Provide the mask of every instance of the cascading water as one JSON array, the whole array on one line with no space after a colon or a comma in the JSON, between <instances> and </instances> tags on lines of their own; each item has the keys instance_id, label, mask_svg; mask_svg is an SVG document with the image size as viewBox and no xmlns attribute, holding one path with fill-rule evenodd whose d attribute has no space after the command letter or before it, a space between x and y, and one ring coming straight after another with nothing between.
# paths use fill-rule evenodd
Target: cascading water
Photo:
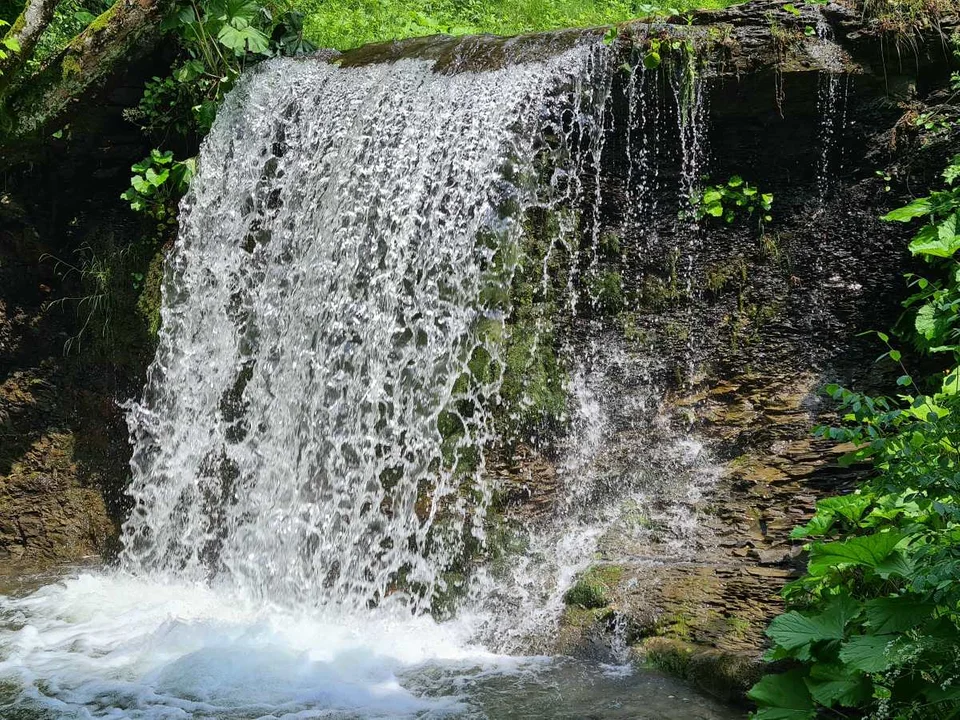
<instances>
[{"instance_id":1,"label":"cascading water","mask_svg":"<svg viewBox=\"0 0 960 720\"><path fill-rule=\"evenodd\" d=\"M822 203L826 200L829 193L831 180L836 170L834 166L838 164L834 156L842 138L844 130L849 78L844 72L843 58L832 41L832 30L821 12L817 16L816 36L821 48L820 55L829 71L818 73L818 102L820 156L817 166L817 181L818 199Z\"/></svg>"},{"instance_id":2,"label":"cascading water","mask_svg":"<svg viewBox=\"0 0 960 720\"><path fill-rule=\"evenodd\" d=\"M606 48L595 42L544 60L480 72L437 74L428 62L411 59L346 68L315 61L273 60L245 77L225 105L202 150L199 173L183 206L181 233L166 270L161 338L142 401L130 407L134 507L125 526L119 571L81 576L0 607L13 624L0 669L18 688L8 706L37 717L557 717L552 683L590 687L578 701L584 709L611 702L609 717L724 717L695 698L679 705L661 680L630 679L641 700L622 702L627 633L621 617L614 634L618 673L599 681L575 666L493 655L484 646L523 652L521 640L555 620L562 593L589 559L616 509L594 502L607 483L658 493L633 453L647 440L658 397L643 369L650 361L593 339L568 389L578 409L567 444L560 512L547 532L534 532L511 580L463 567L485 539L484 520L492 492L483 451L497 440L493 408L500 398L510 292L522 253L524 217L533 210L556 212L559 221L534 274L546 295L554 256L576 257L581 237L590 261L571 267L560 295L575 323L599 330L590 315L603 301L579 290L601 271L599 219L605 199L599 171L613 127L607 123L613 87ZM637 66L625 93L630 107L628 161L637 181L625 225L656 240L644 217L666 185L688 204L701 164L704 102L700 86L675 85L669 98L655 96L656 77ZM675 103L680 147L677 178L661 177L658 159L670 154L664 128L668 103ZM602 381L605 374L635 374L637 390L623 403ZM455 622L436 623L437 600L461 592L466 598ZM664 467L690 466L682 442L660 448ZM489 602L496 593L512 592L521 605ZM534 566L545 560L551 571L546 582ZM564 337L569 355L585 348Z\"/></svg>"},{"instance_id":3,"label":"cascading water","mask_svg":"<svg viewBox=\"0 0 960 720\"><path fill-rule=\"evenodd\" d=\"M600 279L613 277L623 287L644 284L643 264L668 244L673 261L675 293L688 299L683 321L687 326L696 310L692 275L700 242L691 207L707 163L708 96L690 47L685 46L657 70L644 68L642 54L629 67L603 68L581 110L592 113L578 152L571 153L574 176L587 178L577 189L581 205L579 234L587 260L580 279L582 296L573 295L564 353L571 366L566 390L570 414L556 469L558 489L547 517L525 522L524 555L482 582L477 605L489 611L484 636L487 645L517 653L530 648L548 652L554 646L567 591L578 575L600 560L635 562L639 551L652 563L694 556L700 542L696 505L704 488L716 481L716 471L702 447L672 422L663 404L670 363L660 346L626 343L619 327L612 328ZM610 628L607 639L614 672L622 672L624 627L621 621ZM602 163L624 163L623 199L608 186L601 189ZM672 368L690 379L697 358L691 333L683 347L681 365ZM606 246L621 237L630 239L611 262ZM660 536L652 549L650 541L655 526ZM547 295L548 277L543 277L540 294ZM610 217L617 228L611 239Z\"/></svg>"},{"instance_id":4,"label":"cascading water","mask_svg":"<svg viewBox=\"0 0 960 720\"><path fill-rule=\"evenodd\" d=\"M163 333L144 402L131 412L131 430L136 440L132 493L137 505L124 530L123 568L139 574L165 570L190 579L214 578L279 603L364 608L403 586L428 604L439 578L462 551L461 525L480 537L485 506L481 463L465 478L466 455L488 442L491 424L483 398L496 395L496 382L464 387L469 361L504 316L480 298L509 286L517 223L497 210L504 202L528 203L524 188L505 179L505 169L519 178L549 89L583 65L585 52L575 51L546 65L521 65L508 71L438 76L422 60L368 66L348 72L316 62L279 62L253 75L233 96L203 150L201 171L186 202L182 238L169 264ZM444 446L443 423L458 425L455 444Z\"/></svg>"}]
</instances>

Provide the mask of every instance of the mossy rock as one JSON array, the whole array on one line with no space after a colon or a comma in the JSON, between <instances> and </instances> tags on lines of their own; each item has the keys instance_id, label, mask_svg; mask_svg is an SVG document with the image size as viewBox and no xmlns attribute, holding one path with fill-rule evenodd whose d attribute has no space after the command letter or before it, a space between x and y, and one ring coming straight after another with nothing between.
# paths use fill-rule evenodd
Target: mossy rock
<instances>
[{"instance_id":1,"label":"mossy rock","mask_svg":"<svg viewBox=\"0 0 960 720\"><path fill-rule=\"evenodd\" d=\"M748 268L742 256L737 256L722 263L718 263L708 266L705 272L704 282L707 290L717 295L730 288L742 288L746 286L748 279Z\"/></svg>"},{"instance_id":2,"label":"mossy rock","mask_svg":"<svg viewBox=\"0 0 960 720\"><path fill-rule=\"evenodd\" d=\"M622 578L624 568L614 565L592 567L580 577L577 581L564 595L564 601L567 605L576 606L587 609L595 609L607 607L611 601L611 594Z\"/></svg>"},{"instance_id":3,"label":"mossy rock","mask_svg":"<svg viewBox=\"0 0 960 720\"><path fill-rule=\"evenodd\" d=\"M625 306L622 275L615 271L609 271L597 275L591 280L589 290L599 309L606 314L615 315L623 310Z\"/></svg>"},{"instance_id":4,"label":"mossy rock","mask_svg":"<svg viewBox=\"0 0 960 720\"><path fill-rule=\"evenodd\" d=\"M649 667L686 681L701 691L727 702L744 701L747 691L770 669L754 654L729 652L705 648L679 639L660 637L652 637L644 640L636 649L642 661Z\"/></svg>"},{"instance_id":5,"label":"mossy rock","mask_svg":"<svg viewBox=\"0 0 960 720\"><path fill-rule=\"evenodd\" d=\"M141 293L137 301L137 309L146 324L149 336L155 340L159 332L161 321L162 287L166 249L161 249L151 258L148 268Z\"/></svg>"}]
</instances>

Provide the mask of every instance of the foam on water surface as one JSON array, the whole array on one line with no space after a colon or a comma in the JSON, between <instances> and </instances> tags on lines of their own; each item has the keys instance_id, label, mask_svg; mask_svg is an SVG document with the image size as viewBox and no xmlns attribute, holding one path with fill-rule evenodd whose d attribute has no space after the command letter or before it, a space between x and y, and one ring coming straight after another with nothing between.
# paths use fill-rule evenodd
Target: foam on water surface
<instances>
[{"instance_id":1,"label":"foam on water surface","mask_svg":"<svg viewBox=\"0 0 960 720\"><path fill-rule=\"evenodd\" d=\"M46 587L23 599L5 599L0 607L10 630L2 635L0 677L15 681L27 692L16 703L70 716L155 718L180 717L317 717L332 713L370 717L419 717L463 710L453 698L423 698L404 688L401 674L433 665L450 672L518 665L516 660L496 656L468 642L468 629L462 624L438 624L428 617L398 617L388 609L354 616L297 615L269 605L255 605L239 596L200 585L145 581L119 573L83 574Z\"/></svg>"},{"instance_id":2,"label":"foam on water surface","mask_svg":"<svg viewBox=\"0 0 960 720\"><path fill-rule=\"evenodd\" d=\"M11 720L51 720L59 718L251 720L255 718L406 719L460 718L464 720L554 720L599 716L609 720L726 720L737 716L658 675L628 670L626 666L589 666L564 658L499 656L472 642L476 620L468 615L447 624L385 609L353 614L298 614L201 585L144 580L113 572L86 572L45 587L26 597L0 599L0 717Z\"/></svg>"}]
</instances>

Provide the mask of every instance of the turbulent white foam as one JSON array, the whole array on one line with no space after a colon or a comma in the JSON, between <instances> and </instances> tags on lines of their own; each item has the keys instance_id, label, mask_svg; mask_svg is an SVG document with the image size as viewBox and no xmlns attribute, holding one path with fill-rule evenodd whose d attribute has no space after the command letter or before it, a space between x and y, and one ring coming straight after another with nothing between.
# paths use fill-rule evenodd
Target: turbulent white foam
<instances>
[{"instance_id":1,"label":"turbulent white foam","mask_svg":"<svg viewBox=\"0 0 960 720\"><path fill-rule=\"evenodd\" d=\"M443 720L579 720L587 716L615 720L730 720L737 716L657 675L638 672L628 676L625 665L593 667L563 659L515 658L494 655L468 641L473 629L469 620L439 624L426 617L398 616L382 608L362 616L299 614L200 585L137 579L124 574L88 573L51 585L24 599L0 598L0 718L7 720L307 720Z\"/></svg>"},{"instance_id":2,"label":"turbulent white foam","mask_svg":"<svg viewBox=\"0 0 960 720\"><path fill-rule=\"evenodd\" d=\"M301 615L272 606L254 604L242 597L204 586L137 579L124 574L85 574L45 588L24 599L0 601L4 622L20 625L17 631L0 634L0 680L15 680L27 694L18 699L18 707L48 708L63 717L147 718L206 717L243 718L262 717L439 717L465 709L452 697L425 698L403 687L405 672L453 672L516 667L518 660L498 657L469 642L470 627L463 623L438 624L428 617L398 617L388 609L360 615Z\"/></svg>"}]
</instances>

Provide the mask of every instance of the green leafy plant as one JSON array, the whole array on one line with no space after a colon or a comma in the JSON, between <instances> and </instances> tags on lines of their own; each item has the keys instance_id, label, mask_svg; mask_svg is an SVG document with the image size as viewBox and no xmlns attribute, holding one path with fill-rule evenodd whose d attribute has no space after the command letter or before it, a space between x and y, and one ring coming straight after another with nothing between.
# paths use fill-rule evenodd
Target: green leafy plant
<instances>
[{"instance_id":1,"label":"green leafy plant","mask_svg":"<svg viewBox=\"0 0 960 720\"><path fill-rule=\"evenodd\" d=\"M750 217L757 215L761 223L773 220L770 214L774 198L772 194L760 192L757 188L744 181L742 177L734 175L725 184L708 186L693 200L694 211L697 219L716 218L730 224L745 213Z\"/></svg>"},{"instance_id":2,"label":"green leafy plant","mask_svg":"<svg viewBox=\"0 0 960 720\"><path fill-rule=\"evenodd\" d=\"M953 128L955 121L951 118L947 116L941 111L921 112L911 121L914 127L933 133L944 133L948 132Z\"/></svg>"},{"instance_id":3,"label":"green leafy plant","mask_svg":"<svg viewBox=\"0 0 960 720\"><path fill-rule=\"evenodd\" d=\"M130 187L121 195L134 211L145 214L157 223L157 233L161 238L171 228L176 226L176 206L196 171L196 162L193 157L182 161L175 160L172 151L162 152L153 149L150 155L131 167L133 174Z\"/></svg>"},{"instance_id":4,"label":"green leafy plant","mask_svg":"<svg viewBox=\"0 0 960 720\"><path fill-rule=\"evenodd\" d=\"M161 28L179 39L182 51L170 75L164 78L155 77L146 84L143 96L137 108L127 114L128 119L138 123L144 130L164 138L170 131L184 137L194 131L200 137L209 130L225 95L233 86L244 68L262 59L277 55L293 55L311 52L316 49L303 35L303 15L297 11L251 0L191 0L177 6L164 20Z\"/></svg>"},{"instance_id":5,"label":"green leafy plant","mask_svg":"<svg viewBox=\"0 0 960 720\"><path fill-rule=\"evenodd\" d=\"M0 60L4 60L8 58L11 53L17 53L21 51L20 45L17 39L11 36L12 37L4 37L0 42ZM0 20L0 31L9 26L8 22Z\"/></svg>"},{"instance_id":6,"label":"green leafy plant","mask_svg":"<svg viewBox=\"0 0 960 720\"><path fill-rule=\"evenodd\" d=\"M79 282L80 294L65 295L49 303L47 309L66 309L70 306L74 307L78 320L76 333L69 337L64 344L64 354L68 355L73 351L79 351L85 338L99 327L99 333L102 338L110 337L114 294L111 290L113 271L110 263L88 245L85 244L75 251L76 259L73 263L50 255L41 256L41 261L54 260L54 269L65 282L72 277Z\"/></svg>"},{"instance_id":7,"label":"green leafy plant","mask_svg":"<svg viewBox=\"0 0 960 720\"><path fill-rule=\"evenodd\" d=\"M876 177L880 179L884 184L883 188L885 192L890 192L891 188L892 176L886 171L880 170L876 170L874 173Z\"/></svg>"},{"instance_id":8,"label":"green leafy plant","mask_svg":"<svg viewBox=\"0 0 960 720\"><path fill-rule=\"evenodd\" d=\"M124 117L140 126L145 133L166 134L172 132L181 136L186 136L193 132L196 124L192 109L195 104L194 95L187 84L177 81L172 75L164 78L155 76L145 83L143 96L135 108L129 108L124 111Z\"/></svg>"},{"instance_id":9,"label":"green leafy plant","mask_svg":"<svg viewBox=\"0 0 960 720\"><path fill-rule=\"evenodd\" d=\"M853 493L821 500L812 519L792 535L809 541L807 574L783 590L790 610L773 620L767 632L774 644L767 659L794 661L793 670L763 678L749 693L758 706L756 720L812 719L825 709L840 717L863 717L910 720L960 716L960 520L960 336L957 331L957 310L960 305L960 267L956 260L960 214L960 159L957 155L943 174L946 187L884 216L889 222L927 221L910 243L911 252L927 261L937 277L932 280L907 276L916 292L905 301L906 314L901 333L925 353L944 356L947 365L928 379L915 381L886 333L876 334L888 349L881 357L902 369L896 397L873 397L832 385L825 390L841 407L843 426L816 428L820 437L850 444L855 449L842 458L841 463L870 462L877 474Z\"/></svg>"}]
</instances>

